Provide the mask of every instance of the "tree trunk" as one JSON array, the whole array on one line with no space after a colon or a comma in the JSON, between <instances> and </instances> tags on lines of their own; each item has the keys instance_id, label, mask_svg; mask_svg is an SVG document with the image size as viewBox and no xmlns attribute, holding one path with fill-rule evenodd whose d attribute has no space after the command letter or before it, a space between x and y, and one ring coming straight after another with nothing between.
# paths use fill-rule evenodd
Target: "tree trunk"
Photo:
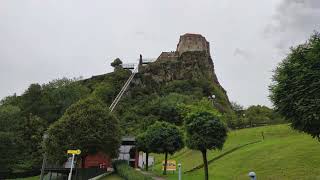
<instances>
[{"instance_id":1,"label":"tree trunk","mask_svg":"<svg viewBox=\"0 0 320 180\"><path fill-rule=\"evenodd\" d=\"M200 151L202 152L204 166L205 178L205 180L208 180L208 168L207 155L207 151L205 150Z\"/></svg>"},{"instance_id":2,"label":"tree trunk","mask_svg":"<svg viewBox=\"0 0 320 180\"><path fill-rule=\"evenodd\" d=\"M148 157L149 153L147 151L146 154L146 165L145 170L148 171Z\"/></svg>"},{"instance_id":3,"label":"tree trunk","mask_svg":"<svg viewBox=\"0 0 320 180\"><path fill-rule=\"evenodd\" d=\"M165 159L164 170L163 174L166 175L167 167L167 158L168 154L169 153L165 152Z\"/></svg>"}]
</instances>

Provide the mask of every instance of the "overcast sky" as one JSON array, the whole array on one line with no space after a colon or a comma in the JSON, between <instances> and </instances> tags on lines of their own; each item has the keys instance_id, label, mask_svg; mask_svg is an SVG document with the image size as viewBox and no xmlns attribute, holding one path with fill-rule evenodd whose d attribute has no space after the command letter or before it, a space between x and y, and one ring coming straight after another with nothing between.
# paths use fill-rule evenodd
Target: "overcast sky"
<instances>
[{"instance_id":1,"label":"overcast sky","mask_svg":"<svg viewBox=\"0 0 320 180\"><path fill-rule=\"evenodd\" d=\"M210 43L215 69L220 82L227 92L230 100L246 106L260 104L271 106L268 96L268 86L271 82L272 71L288 52L289 47L305 41L315 30L320 30L320 0L169 0L54 0L0 0L0 98L16 93L20 94L32 83L45 83L51 80L64 77L72 78L81 76L85 78L113 71L109 63L118 56L125 62L135 62L140 53L145 57L158 57L162 51L170 51L175 50L180 34L188 33L201 33Z\"/></svg>"}]
</instances>

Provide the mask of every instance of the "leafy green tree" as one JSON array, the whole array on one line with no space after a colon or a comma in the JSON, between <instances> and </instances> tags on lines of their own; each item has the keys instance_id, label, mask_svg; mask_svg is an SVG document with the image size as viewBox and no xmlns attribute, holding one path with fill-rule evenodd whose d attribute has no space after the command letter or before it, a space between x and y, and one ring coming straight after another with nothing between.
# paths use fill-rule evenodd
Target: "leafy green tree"
<instances>
[{"instance_id":1,"label":"leafy green tree","mask_svg":"<svg viewBox=\"0 0 320 180\"><path fill-rule=\"evenodd\" d=\"M57 161L62 162L66 160L66 151L69 149L80 149L83 156L100 151L116 158L121 141L121 134L118 120L113 115L109 113L108 108L105 104L98 100L93 98L86 98L88 99L81 100L75 104L69 107L63 116L49 127L48 131L48 138L45 142L45 149L50 160L57 162Z\"/></svg>"},{"instance_id":2,"label":"leafy green tree","mask_svg":"<svg viewBox=\"0 0 320 180\"><path fill-rule=\"evenodd\" d=\"M93 95L97 98L101 100L105 103L109 105L109 103L110 105L117 94L115 87L110 84L106 83L100 83L97 88L94 90Z\"/></svg>"},{"instance_id":3,"label":"leafy green tree","mask_svg":"<svg viewBox=\"0 0 320 180\"><path fill-rule=\"evenodd\" d=\"M180 113L183 117L184 118L190 114L190 112L199 112L204 111L209 112L213 114L217 114L217 115L221 116L219 112L213 107L212 101L211 101L206 98L203 98L199 101L197 101L191 104L181 104L179 105L179 109Z\"/></svg>"},{"instance_id":4,"label":"leafy green tree","mask_svg":"<svg viewBox=\"0 0 320 180\"><path fill-rule=\"evenodd\" d=\"M221 120L221 116L217 111L209 110L211 111L206 110L206 104L200 104L196 105L192 105L195 107L186 107L190 110L185 116L185 128L187 137L186 138L186 142L187 146L191 149L198 150L202 153L204 165L205 180L208 180L208 169L207 154L207 150L214 150L218 149L221 150L226 140L227 134L227 129L225 125Z\"/></svg>"},{"instance_id":5,"label":"leafy green tree","mask_svg":"<svg viewBox=\"0 0 320 180\"><path fill-rule=\"evenodd\" d=\"M120 67L121 67L122 63L122 61L118 58L116 58L111 64L111 66L115 68L116 69Z\"/></svg>"},{"instance_id":6,"label":"leafy green tree","mask_svg":"<svg viewBox=\"0 0 320 180\"><path fill-rule=\"evenodd\" d=\"M19 153L21 153L23 161L19 164L19 168L28 171L26 170L40 169L41 167L43 150L42 145L43 136L48 126L46 121L37 116L30 114L28 118L24 118L24 121L21 122L21 126L19 132L18 130L19 140L19 145L23 146L23 151Z\"/></svg>"},{"instance_id":7,"label":"leafy green tree","mask_svg":"<svg viewBox=\"0 0 320 180\"><path fill-rule=\"evenodd\" d=\"M25 115L26 116L27 116L31 113L32 114L37 115L41 114L41 109L43 106L41 105L43 105L41 97L42 97L42 89L41 85L37 84L31 84L27 90L26 90L22 96L21 107Z\"/></svg>"},{"instance_id":8,"label":"leafy green tree","mask_svg":"<svg viewBox=\"0 0 320 180\"><path fill-rule=\"evenodd\" d=\"M0 173L5 172L12 172L15 168L16 162L20 159L16 158L19 153L19 148L16 146L18 146L16 142L16 136L14 132L8 132L0 131L0 165L1 163L0 169Z\"/></svg>"},{"instance_id":9,"label":"leafy green tree","mask_svg":"<svg viewBox=\"0 0 320 180\"><path fill-rule=\"evenodd\" d=\"M181 125L183 124L183 120L179 112L178 104L189 104L193 101L193 97L192 96L184 95L176 93L171 93L166 96L160 97L159 97L152 101L149 108L150 109L149 113L159 117L160 120L169 122L177 125Z\"/></svg>"},{"instance_id":10,"label":"leafy green tree","mask_svg":"<svg viewBox=\"0 0 320 180\"><path fill-rule=\"evenodd\" d=\"M181 149L184 147L183 134L179 129L178 127L172 124L165 122L157 122L152 125L146 130L147 138L152 146L151 147L151 151L155 153L164 153L165 155L165 161L163 174L166 174L166 169L168 153L172 154Z\"/></svg>"},{"instance_id":11,"label":"leafy green tree","mask_svg":"<svg viewBox=\"0 0 320 180\"><path fill-rule=\"evenodd\" d=\"M20 160L23 160L24 156L20 156L22 151L23 153L24 149L21 142L24 142L18 138L20 138L19 133L20 128L24 119L21 115L21 111L19 107L15 106L9 105L11 103L3 103L6 105L0 105L0 146L0 172L10 172L16 170L17 165Z\"/></svg>"},{"instance_id":12,"label":"leafy green tree","mask_svg":"<svg viewBox=\"0 0 320 180\"><path fill-rule=\"evenodd\" d=\"M19 107L10 105L4 105L0 106L0 122L1 126L0 127L0 131L11 132L17 131L18 127L22 120L21 115L21 111Z\"/></svg>"},{"instance_id":13,"label":"leafy green tree","mask_svg":"<svg viewBox=\"0 0 320 180\"><path fill-rule=\"evenodd\" d=\"M278 66L273 77L273 83L270 87L271 95L271 99L278 112L291 122L291 126L295 129L305 132L316 138L320 141L320 93L319 89L320 85L320 33L315 32L307 42L291 49L290 53Z\"/></svg>"},{"instance_id":14,"label":"leafy green tree","mask_svg":"<svg viewBox=\"0 0 320 180\"><path fill-rule=\"evenodd\" d=\"M240 104L239 104L236 102L231 102L231 106L233 111L238 115L242 115L244 110L244 107Z\"/></svg>"},{"instance_id":15,"label":"leafy green tree","mask_svg":"<svg viewBox=\"0 0 320 180\"><path fill-rule=\"evenodd\" d=\"M151 150L152 144L150 144L150 134L144 133L140 134L139 134L136 139L136 146L139 151L142 151L146 153L146 161L145 170L148 171L148 164L149 166L148 162L149 154Z\"/></svg>"},{"instance_id":16,"label":"leafy green tree","mask_svg":"<svg viewBox=\"0 0 320 180\"><path fill-rule=\"evenodd\" d=\"M251 127L261 124L271 124L273 119L273 110L265 106L258 105L254 105L245 110L244 114L247 119L250 126Z\"/></svg>"},{"instance_id":17,"label":"leafy green tree","mask_svg":"<svg viewBox=\"0 0 320 180\"><path fill-rule=\"evenodd\" d=\"M52 81L47 84L42 85L41 100L41 107L37 108L41 110L39 114L35 114L51 123L55 121L60 118L69 106L76 102L80 99L86 97L90 93L89 89L77 82L77 79L71 79L63 78L61 79L57 79Z\"/></svg>"}]
</instances>

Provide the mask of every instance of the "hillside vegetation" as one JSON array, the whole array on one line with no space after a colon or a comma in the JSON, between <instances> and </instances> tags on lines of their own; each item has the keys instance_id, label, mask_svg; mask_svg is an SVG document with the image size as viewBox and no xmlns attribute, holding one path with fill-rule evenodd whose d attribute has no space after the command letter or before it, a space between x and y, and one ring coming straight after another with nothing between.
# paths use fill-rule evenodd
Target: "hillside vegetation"
<instances>
[{"instance_id":1,"label":"hillside vegetation","mask_svg":"<svg viewBox=\"0 0 320 180\"><path fill-rule=\"evenodd\" d=\"M222 151L208 151L208 161L227 153L227 154L213 161L209 165L209 175L210 179L226 180L231 179L248 180L247 174L251 171L255 171L259 180L264 179L299 180L305 179L308 180L320 179L320 173L319 169L320 159L320 146L318 142L307 135L294 131L286 124L282 125L276 125L253 128L231 131ZM184 149L170 157L171 158L182 164L183 172L183 179L187 180L202 179L204 175L203 168L199 169L195 168L202 165L201 152ZM154 154L156 160L156 164L154 170L157 175L162 175L160 162L163 158L163 155ZM170 173L164 178L169 179L177 179L177 173L174 174ZM263 140L261 132L264 132L265 140Z\"/></svg>"}]
</instances>

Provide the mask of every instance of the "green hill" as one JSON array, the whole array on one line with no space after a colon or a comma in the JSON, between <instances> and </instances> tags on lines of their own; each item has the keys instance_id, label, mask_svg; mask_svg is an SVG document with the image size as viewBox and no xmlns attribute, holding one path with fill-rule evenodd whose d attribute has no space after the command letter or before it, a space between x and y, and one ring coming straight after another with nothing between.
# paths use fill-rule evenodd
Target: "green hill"
<instances>
[{"instance_id":1,"label":"green hill","mask_svg":"<svg viewBox=\"0 0 320 180\"><path fill-rule=\"evenodd\" d=\"M309 180L320 179L320 172L319 168L320 160L320 143L313 139L309 136L292 130L287 124L283 125L276 125L253 128L238 130L230 132L228 138L222 151L210 151L208 154L208 160L216 159L209 164L209 178L221 180L228 179L248 179L247 175L249 171L256 171L258 180L265 179L297 180L305 179ZM188 180L203 179L204 173L202 168L198 169L194 167L202 165L202 158L200 152L185 149L175 154L171 158L182 164L183 172L183 179ZM163 159L164 155L154 155L156 159L156 165L154 168L156 174L161 175L161 165L159 162ZM173 174L166 175L166 179L177 179L177 173ZM262 140L261 132L264 132L265 140Z\"/></svg>"}]
</instances>

